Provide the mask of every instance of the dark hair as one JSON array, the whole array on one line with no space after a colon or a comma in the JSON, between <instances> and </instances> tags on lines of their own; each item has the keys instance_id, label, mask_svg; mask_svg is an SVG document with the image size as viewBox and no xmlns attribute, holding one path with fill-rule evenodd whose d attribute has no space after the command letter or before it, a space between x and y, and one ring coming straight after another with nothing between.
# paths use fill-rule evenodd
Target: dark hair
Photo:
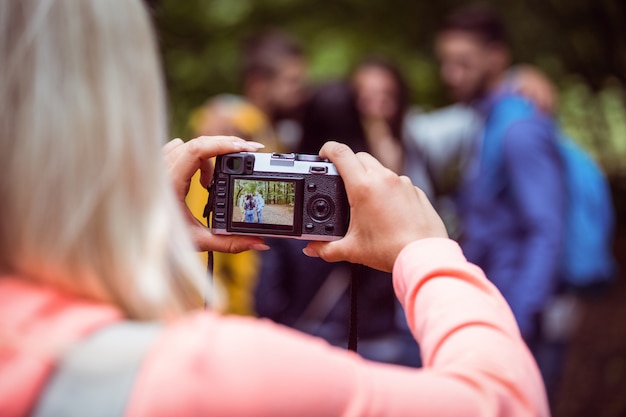
<instances>
[{"instance_id":1,"label":"dark hair","mask_svg":"<svg viewBox=\"0 0 626 417\"><path fill-rule=\"evenodd\" d=\"M390 127L394 138L401 139L403 131L403 123L405 114L409 107L410 91L404 76L399 69L390 59L380 56L369 56L362 60L355 68L352 72L353 76L360 70L366 68L375 68L380 69L388 73L392 78L396 87L397 92L396 99L396 113L390 121Z\"/></svg>"},{"instance_id":2,"label":"dark hair","mask_svg":"<svg viewBox=\"0 0 626 417\"><path fill-rule=\"evenodd\" d=\"M271 77L275 75L283 59L291 57L300 58L303 56L303 51L299 43L293 38L281 30L272 29L257 34L247 39L244 43L242 50L241 70L243 79L253 75L258 75L264 77Z\"/></svg>"},{"instance_id":3,"label":"dark hair","mask_svg":"<svg viewBox=\"0 0 626 417\"><path fill-rule=\"evenodd\" d=\"M467 8L460 9L448 15L438 33L454 31L465 32L478 36L483 41L489 43L495 43L508 44L508 38L504 24L500 17L493 11L487 8L483 7L472 6Z\"/></svg>"}]
</instances>

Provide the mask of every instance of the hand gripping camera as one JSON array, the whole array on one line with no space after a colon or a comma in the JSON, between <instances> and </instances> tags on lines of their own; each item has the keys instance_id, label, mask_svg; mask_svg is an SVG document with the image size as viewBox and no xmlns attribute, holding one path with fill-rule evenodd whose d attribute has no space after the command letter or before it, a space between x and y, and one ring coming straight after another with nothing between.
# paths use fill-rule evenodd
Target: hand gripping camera
<instances>
[{"instance_id":1,"label":"hand gripping camera","mask_svg":"<svg viewBox=\"0 0 626 417\"><path fill-rule=\"evenodd\" d=\"M205 217L211 216L210 223L213 234L246 234L250 235L288 237L306 240L330 241L339 239L345 235L349 222L349 207L343 181L332 163L315 155L270 153L233 153L217 157L213 179L209 192L209 198L205 211Z\"/></svg>"}]
</instances>

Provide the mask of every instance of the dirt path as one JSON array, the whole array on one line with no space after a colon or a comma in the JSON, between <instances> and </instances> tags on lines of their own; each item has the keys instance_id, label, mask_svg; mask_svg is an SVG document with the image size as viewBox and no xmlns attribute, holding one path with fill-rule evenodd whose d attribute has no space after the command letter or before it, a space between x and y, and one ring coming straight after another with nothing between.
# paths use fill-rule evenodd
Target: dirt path
<instances>
[{"instance_id":1,"label":"dirt path","mask_svg":"<svg viewBox=\"0 0 626 417\"><path fill-rule=\"evenodd\" d=\"M614 252L619 263L620 273L616 283L606 295L599 297L587 297L582 299L582 319L574 337L567 356L563 377L553 405L553 417L619 417L626 416L626 215L626 183L614 196L616 204L616 213L618 220Z\"/></svg>"},{"instance_id":2,"label":"dirt path","mask_svg":"<svg viewBox=\"0 0 626 417\"><path fill-rule=\"evenodd\" d=\"M270 205L266 204L262 212L262 219L264 224L285 225L291 225L293 222L293 214L294 210L293 206L285 205ZM233 221L238 222L244 222L244 216L242 212L239 208L234 208ZM255 211L254 220L257 223L257 217Z\"/></svg>"}]
</instances>

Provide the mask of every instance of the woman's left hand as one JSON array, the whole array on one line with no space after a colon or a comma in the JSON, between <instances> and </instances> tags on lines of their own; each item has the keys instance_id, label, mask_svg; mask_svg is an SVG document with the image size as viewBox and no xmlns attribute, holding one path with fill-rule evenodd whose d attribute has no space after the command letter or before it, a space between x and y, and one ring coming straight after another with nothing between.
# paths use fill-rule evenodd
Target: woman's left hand
<instances>
[{"instance_id":1,"label":"woman's left hand","mask_svg":"<svg viewBox=\"0 0 626 417\"><path fill-rule=\"evenodd\" d=\"M237 152L254 152L265 146L259 143L246 141L237 137L221 136L202 136L185 142L177 138L167 143L162 149L164 160L177 198L180 202L189 225L192 238L199 251L214 251L236 253L251 249L260 250L268 249L261 238L246 236L220 236L212 234L208 228L195 218L186 204L185 199L189 190L192 176L200 169L200 180L202 185L207 188L212 180L213 166L210 159L218 155Z\"/></svg>"}]
</instances>

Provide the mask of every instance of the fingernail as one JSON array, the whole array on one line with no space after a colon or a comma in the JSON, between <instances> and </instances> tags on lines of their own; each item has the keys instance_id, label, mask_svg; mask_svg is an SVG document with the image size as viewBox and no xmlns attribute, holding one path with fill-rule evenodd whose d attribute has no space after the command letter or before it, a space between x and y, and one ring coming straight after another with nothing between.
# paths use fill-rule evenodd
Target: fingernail
<instances>
[{"instance_id":1,"label":"fingernail","mask_svg":"<svg viewBox=\"0 0 626 417\"><path fill-rule=\"evenodd\" d=\"M318 258L319 256L313 249L306 247L302 250L305 255L309 257L314 257Z\"/></svg>"},{"instance_id":2,"label":"fingernail","mask_svg":"<svg viewBox=\"0 0 626 417\"><path fill-rule=\"evenodd\" d=\"M269 245L258 243L250 245L250 249L258 251L266 251L270 249Z\"/></svg>"},{"instance_id":3,"label":"fingernail","mask_svg":"<svg viewBox=\"0 0 626 417\"><path fill-rule=\"evenodd\" d=\"M237 149L241 151L254 151L265 147L266 146L262 144L257 142L247 141L242 141L240 142L235 142L234 144Z\"/></svg>"},{"instance_id":4,"label":"fingernail","mask_svg":"<svg viewBox=\"0 0 626 417\"><path fill-rule=\"evenodd\" d=\"M265 146L265 145L261 143L253 141L246 141L245 144L258 149L266 147Z\"/></svg>"}]
</instances>

